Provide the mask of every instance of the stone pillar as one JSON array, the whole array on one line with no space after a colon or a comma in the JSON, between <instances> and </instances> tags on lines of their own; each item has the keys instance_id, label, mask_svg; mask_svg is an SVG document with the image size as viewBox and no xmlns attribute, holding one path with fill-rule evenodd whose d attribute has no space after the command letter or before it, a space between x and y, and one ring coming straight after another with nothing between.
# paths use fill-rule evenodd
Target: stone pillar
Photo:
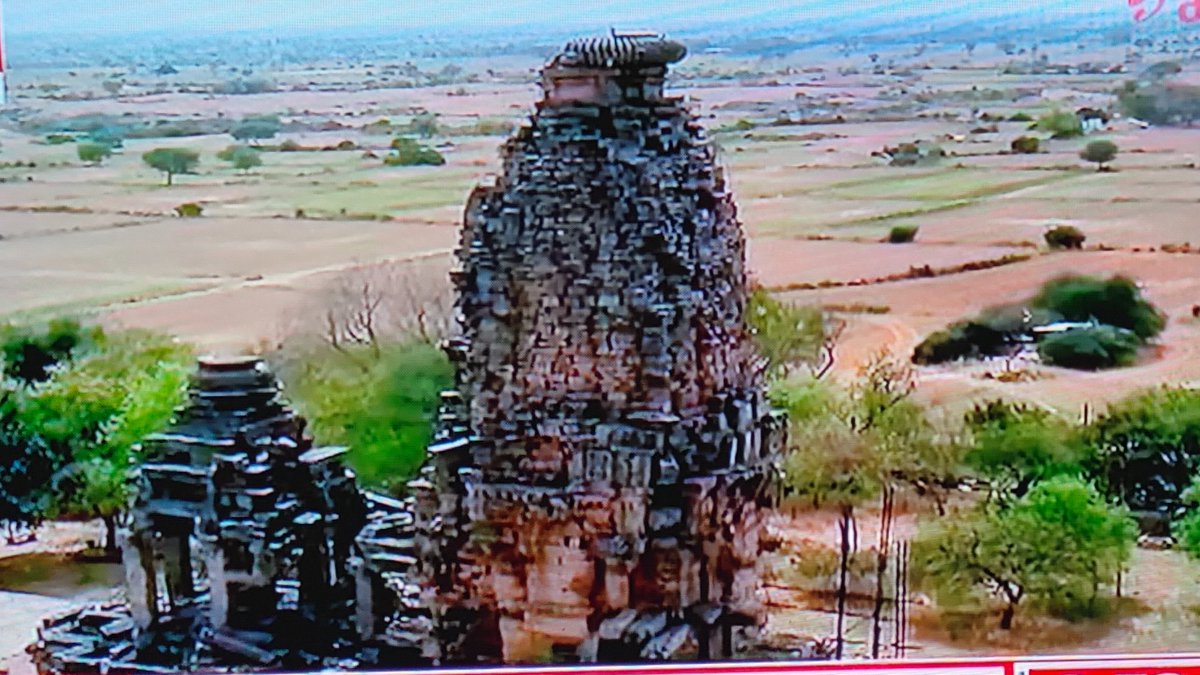
<instances>
[{"instance_id":1,"label":"stone pillar","mask_svg":"<svg viewBox=\"0 0 1200 675\"><path fill-rule=\"evenodd\" d=\"M351 557L349 565L354 575L356 595L355 614L357 633L361 639L368 640L375 635L376 618L375 611L374 583L372 577L363 560L357 557Z\"/></svg>"},{"instance_id":2,"label":"stone pillar","mask_svg":"<svg viewBox=\"0 0 1200 675\"><path fill-rule=\"evenodd\" d=\"M210 622L214 629L220 630L228 624L229 598L229 591L225 573L224 554L219 550L211 550L206 561L206 566L208 573L210 593L210 605L209 612Z\"/></svg>"},{"instance_id":3,"label":"stone pillar","mask_svg":"<svg viewBox=\"0 0 1200 675\"><path fill-rule=\"evenodd\" d=\"M138 628L144 630L150 627L158 619L158 609L156 579L153 563L153 553L147 545L142 536L122 529L119 534L125 573L127 598L133 619Z\"/></svg>"}]
</instances>

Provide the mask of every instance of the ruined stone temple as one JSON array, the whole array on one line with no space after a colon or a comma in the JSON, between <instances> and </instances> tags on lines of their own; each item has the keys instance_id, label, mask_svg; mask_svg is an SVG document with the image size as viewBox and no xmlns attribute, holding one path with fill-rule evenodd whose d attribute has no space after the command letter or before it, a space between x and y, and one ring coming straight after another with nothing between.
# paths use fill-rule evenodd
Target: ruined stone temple
<instances>
[{"instance_id":1,"label":"ruined stone temple","mask_svg":"<svg viewBox=\"0 0 1200 675\"><path fill-rule=\"evenodd\" d=\"M729 186L699 123L680 100L663 94L668 66L684 57L683 46L656 36L616 35L570 43L542 71L544 95L531 119L502 146L502 173L472 192L465 214L454 280L460 331L445 346L457 370L455 390L444 392L428 460L403 501L362 492L340 460L344 449L314 447L263 364L254 360L202 361L188 407L173 430L147 440L131 527L124 534L127 600L47 619L34 655L43 674L107 668L130 671L164 669L363 667L443 663L721 659L743 654L766 617L758 596L761 525L777 497L776 465L785 444L786 422L765 401L761 365L747 327L744 239Z\"/></svg>"},{"instance_id":2,"label":"ruined stone temple","mask_svg":"<svg viewBox=\"0 0 1200 675\"><path fill-rule=\"evenodd\" d=\"M421 479L413 482L418 530L429 534L419 547L421 579L442 658L626 660L666 658L685 653L701 658L729 658L764 617L757 597L760 524L774 497L772 477L787 425L768 407L745 316L747 291L743 235L728 184L700 125L680 101L663 92L668 65L683 58L683 46L662 38L617 37L572 42L542 70L544 96L531 120L504 145L502 175L473 192L465 213L456 283L462 333L449 347L458 369L458 391L447 396L442 424Z\"/></svg>"}]
</instances>

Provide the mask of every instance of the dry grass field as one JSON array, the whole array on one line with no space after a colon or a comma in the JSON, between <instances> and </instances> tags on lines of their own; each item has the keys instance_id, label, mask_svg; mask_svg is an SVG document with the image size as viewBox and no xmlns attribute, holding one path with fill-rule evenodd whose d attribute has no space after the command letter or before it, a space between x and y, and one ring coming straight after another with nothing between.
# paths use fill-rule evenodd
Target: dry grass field
<instances>
[{"instance_id":1,"label":"dry grass field","mask_svg":"<svg viewBox=\"0 0 1200 675\"><path fill-rule=\"evenodd\" d=\"M1008 143L1027 131L1025 122L1000 122L984 131L972 111L1037 113L1090 102L1119 82L1118 76L1001 76L985 65L975 69L937 68L907 77L904 87L944 99L932 117L888 112L899 96L894 82L877 75L794 76L766 85L728 80L677 88L704 118L730 172L748 234L751 271L768 288L843 286L786 293L794 302L887 309L883 314L850 314L837 366L843 375L881 349L904 357L927 333L989 306L1026 298L1045 280L1069 272L1132 274L1172 318L1156 349L1134 367L1099 374L1046 369L1038 381L1006 384L980 377L989 366L931 368L922 373L922 395L934 402L1000 395L1029 399L1074 415L1082 402L1102 403L1147 385L1200 379L1200 327L1190 319L1190 307L1200 302L1200 255L1160 252L1162 245L1200 244L1195 214L1200 198L1200 129L1138 129L1118 121L1106 136L1123 148L1112 173L1096 173L1076 156L1085 139L1048 141L1037 155L1008 155ZM454 131L482 118L519 123L537 95L532 84L484 83L459 86L227 96L176 94L29 103L38 116L67 118L90 113L178 118L277 114L287 120L333 120L339 129L282 134L304 146L322 147L353 140L357 150L264 153L264 165L244 175L214 157L233 140L227 135L128 141L123 151L97 168L79 163L73 145L47 145L15 131L2 131L4 162L36 162L36 167L4 165L0 174L0 314L25 317L67 312L91 312L110 324L164 329L213 351L240 351L278 342L303 319L320 287L339 270L360 263L422 261L420 274L445 279L466 194L483 174L496 170L500 136L465 136ZM363 152L385 153L390 137L366 126L376 119L422 110L439 115L446 166L390 169ZM143 151L159 146L190 147L203 155L198 175L180 177L171 188L139 160ZM871 153L917 139L938 142L949 156L925 167L893 168ZM849 119L844 123L778 125L777 110L797 101L839 102ZM905 274L911 267L949 268L1014 254L1031 258L995 269L884 283L862 281ZM1072 224L1087 234L1089 250L1064 254L1045 252L1041 236L1050 225ZM882 243L893 226L919 226L914 244ZM187 201L203 205L203 218L178 219L172 209ZM1012 91L1009 98L971 100L972 87Z\"/></svg>"}]
</instances>

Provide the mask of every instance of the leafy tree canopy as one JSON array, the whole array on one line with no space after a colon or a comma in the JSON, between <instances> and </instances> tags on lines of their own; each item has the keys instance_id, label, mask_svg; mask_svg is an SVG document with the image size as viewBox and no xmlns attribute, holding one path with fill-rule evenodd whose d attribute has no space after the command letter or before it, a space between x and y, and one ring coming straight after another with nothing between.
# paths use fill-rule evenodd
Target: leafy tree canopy
<instances>
[{"instance_id":1,"label":"leafy tree canopy","mask_svg":"<svg viewBox=\"0 0 1200 675\"><path fill-rule=\"evenodd\" d=\"M164 173L166 177L166 182L168 186L173 184L173 177L178 174L193 174L198 166L200 157L198 152L184 148L158 148L143 154L143 160L148 166Z\"/></svg>"},{"instance_id":2,"label":"leafy tree canopy","mask_svg":"<svg viewBox=\"0 0 1200 675\"><path fill-rule=\"evenodd\" d=\"M1070 602L1082 597L1089 604L1096 602L1101 589L1130 557L1137 526L1124 510L1107 505L1093 487L1077 478L1061 476L1043 482L1007 508L983 506L953 518L938 519L924 524L913 544L913 564L918 584L931 589L943 606L979 603L995 597L1004 605L999 627L1010 629L1017 609L1026 598L1044 602Z\"/></svg>"},{"instance_id":3,"label":"leafy tree canopy","mask_svg":"<svg viewBox=\"0 0 1200 675\"><path fill-rule=\"evenodd\" d=\"M1124 276L1115 276L1108 279L1086 276L1066 276L1048 282L1031 303L1031 307L1054 312L1065 320L1082 322L1094 319L1101 323L1130 330L1143 340L1159 334L1165 326L1166 318L1153 304L1146 300L1134 279Z\"/></svg>"}]
</instances>

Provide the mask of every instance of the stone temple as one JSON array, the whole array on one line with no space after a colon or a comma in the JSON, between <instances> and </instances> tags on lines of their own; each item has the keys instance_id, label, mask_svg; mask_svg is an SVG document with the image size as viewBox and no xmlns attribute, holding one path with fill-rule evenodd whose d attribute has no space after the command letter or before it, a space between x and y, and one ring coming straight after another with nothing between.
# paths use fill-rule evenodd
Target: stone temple
<instances>
[{"instance_id":1,"label":"stone temple","mask_svg":"<svg viewBox=\"0 0 1200 675\"><path fill-rule=\"evenodd\" d=\"M765 400L762 371L746 322L745 242L728 183L700 125L681 100L663 93L668 66L684 57L684 46L655 35L615 35L571 42L542 70L543 97L531 118L502 148L503 172L472 192L465 213L454 281L460 331L445 347L456 366L456 388L444 394L428 459L403 501L359 491L336 449L314 448L264 365L252 360L203 362L179 426L148 441L131 528L124 534L128 601L47 619L34 652L41 673L241 668L384 667L438 663L574 662L736 658L752 645L765 616L759 593L762 525L778 496L778 461L786 444L786 422Z\"/></svg>"}]
</instances>

